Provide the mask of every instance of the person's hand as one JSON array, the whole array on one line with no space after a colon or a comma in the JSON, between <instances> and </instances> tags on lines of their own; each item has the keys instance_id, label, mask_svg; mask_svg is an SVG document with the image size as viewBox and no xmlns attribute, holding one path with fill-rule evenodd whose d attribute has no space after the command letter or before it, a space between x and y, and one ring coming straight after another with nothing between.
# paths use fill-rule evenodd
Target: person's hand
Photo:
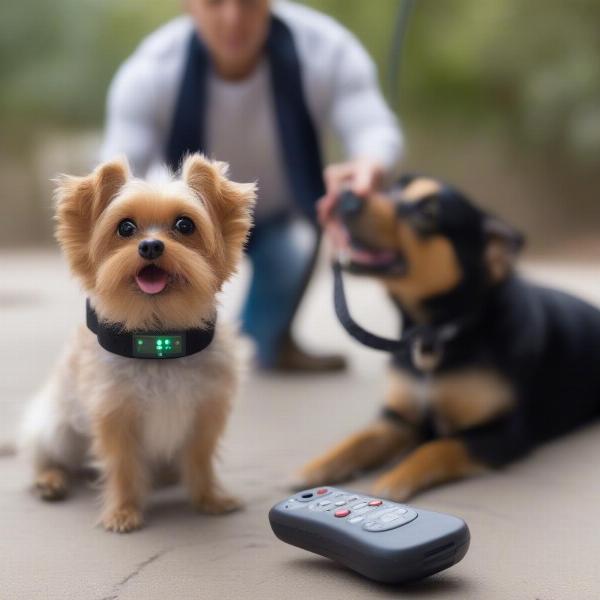
<instances>
[{"instance_id":1,"label":"person's hand","mask_svg":"<svg viewBox=\"0 0 600 600\"><path fill-rule=\"evenodd\" d=\"M384 175L384 168L379 162L366 158L359 158L349 161L330 165L325 169L324 174L326 193L319 201L317 207L318 218L322 226L325 226L330 219L332 211L340 194L345 189L349 189L358 196L366 197L379 187Z\"/></svg>"}]
</instances>

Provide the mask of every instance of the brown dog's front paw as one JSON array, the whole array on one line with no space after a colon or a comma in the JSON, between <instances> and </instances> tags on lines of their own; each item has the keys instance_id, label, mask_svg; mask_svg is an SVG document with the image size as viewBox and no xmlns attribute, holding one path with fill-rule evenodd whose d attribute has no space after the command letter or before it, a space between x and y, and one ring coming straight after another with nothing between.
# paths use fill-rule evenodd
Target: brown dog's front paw
<instances>
[{"instance_id":1,"label":"brown dog's front paw","mask_svg":"<svg viewBox=\"0 0 600 600\"><path fill-rule=\"evenodd\" d=\"M47 501L56 501L64 499L67 495L68 491L68 479L66 473L60 469L55 468L48 469L39 473L34 483L35 489L40 498Z\"/></svg>"},{"instance_id":2,"label":"brown dog's front paw","mask_svg":"<svg viewBox=\"0 0 600 600\"><path fill-rule=\"evenodd\" d=\"M192 504L197 511L204 513L214 515L226 514L241 509L243 505L241 501L237 498L223 493L207 494L199 499L193 499Z\"/></svg>"},{"instance_id":3,"label":"brown dog's front paw","mask_svg":"<svg viewBox=\"0 0 600 600\"><path fill-rule=\"evenodd\" d=\"M108 531L120 533L127 533L140 528L143 524L143 519L142 512L138 509L134 507L123 507L108 512L102 517L101 521L104 528Z\"/></svg>"}]
</instances>

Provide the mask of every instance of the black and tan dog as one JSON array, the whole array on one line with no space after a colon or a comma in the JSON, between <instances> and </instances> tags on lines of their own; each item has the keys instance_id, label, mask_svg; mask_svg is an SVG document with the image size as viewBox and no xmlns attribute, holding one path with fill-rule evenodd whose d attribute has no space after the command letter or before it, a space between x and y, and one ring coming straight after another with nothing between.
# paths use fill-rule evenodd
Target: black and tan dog
<instances>
[{"instance_id":1,"label":"black and tan dog","mask_svg":"<svg viewBox=\"0 0 600 600\"><path fill-rule=\"evenodd\" d=\"M377 196L363 202L350 196L338 203L332 228L345 270L380 278L403 314L405 340L394 352L385 409L377 420L301 470L301 485L305 487L342 480L407 452L405 459L375 482L374 494L401 500L429 486L479 473L490 467L501 466L521 456L537 444L593 419L600 411L600 310L564 293L539 287L521 279L512 269L522 242L521 236L509 226L479 209L458 191L435 180L421 177L404 177L388 196Z\"/></svg>"}]
</instances>

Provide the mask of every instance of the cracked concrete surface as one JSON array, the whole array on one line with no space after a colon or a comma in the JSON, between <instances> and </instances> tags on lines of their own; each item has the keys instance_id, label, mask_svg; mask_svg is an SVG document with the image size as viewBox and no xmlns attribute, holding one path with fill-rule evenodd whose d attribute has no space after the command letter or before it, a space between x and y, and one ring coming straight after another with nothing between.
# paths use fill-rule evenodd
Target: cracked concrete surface
<instances>
[{"instance_id":1,"label":"cracked concrete surface","mask_svg":"<svg viewBox=\"0 0 600 600\"><path fill-rule=\"evenodd\" d=\"M147 567L166 554L169 550L163 550L152 554L149 558L148 558L134 567L134 569L124 578L115 585L111 594L100 599L101 600L118 600L124 587L133 579L141 574L145 569Z\"/></svg>"},{"instance_id":2,"label":"cracked concrete surface","mask_svg":"<svg viewBox=\"0 0 600 600\"><path fill-rule=\"evenodd\" d=\"M27 467L9 453L0 459L0 599L120 600L277 598L385 598L590 600L600 598L600 575L596 564L600 551L600 481L597 463L600 450L600 426L593 425L540 449L527 459L499 473L430 491L415 499L415 505L458 514L468 521L472 534L471 550L461 564L428 580L398 589L369 582L325 559L282 544L271 533L266 519L269 507L287 494L285 482L293 469L365 421L378 409L386 358L348 342L332 314L329 275L324 271L316 280L300 319L301 336L307 344L347 350L354 365L347 376L300 378L252 374L234 412L222 450L222 476L228 488L246 499L245 510L225 517L209 517L191 512L180 489L161 490L151 496L144 530L126 535L109 534L94 526L98 513L96 491L86 484L79 485L66 503L43 504L29 493ZM23 403L44 379L72 326L83 319L83 300L56 253L49 251L0 252L0 332L0 447L11 441ZM539 279L564 286L600 303L600 269L596 265L535 263L526 269ZM353 311L375 331L390 334L393 316L377 286L349 284ZM244 272L225 294L224 312L235 313L245 278ZM356 489L368 489L369 476L352 484Z\"/></svg>"}]
</instances>

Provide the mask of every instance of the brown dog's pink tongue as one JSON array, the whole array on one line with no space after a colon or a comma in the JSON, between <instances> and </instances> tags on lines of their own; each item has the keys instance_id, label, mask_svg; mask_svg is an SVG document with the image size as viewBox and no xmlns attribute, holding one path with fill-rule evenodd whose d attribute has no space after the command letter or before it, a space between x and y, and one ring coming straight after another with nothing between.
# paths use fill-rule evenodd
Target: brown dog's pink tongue
<instances>
[{"instance_id":1,"label":"brown dog's pink tongue","mask_svg":"<svg viewBox=\"0 0 600 600\"><path fill-rule=\"evenodd\" d=\"M141 291L148 294L157 294L164 290L168 282L168 273L162 269L153 265L149 265L138 272L135 278L137 284Z\"/></svg>"}]
</instances>

